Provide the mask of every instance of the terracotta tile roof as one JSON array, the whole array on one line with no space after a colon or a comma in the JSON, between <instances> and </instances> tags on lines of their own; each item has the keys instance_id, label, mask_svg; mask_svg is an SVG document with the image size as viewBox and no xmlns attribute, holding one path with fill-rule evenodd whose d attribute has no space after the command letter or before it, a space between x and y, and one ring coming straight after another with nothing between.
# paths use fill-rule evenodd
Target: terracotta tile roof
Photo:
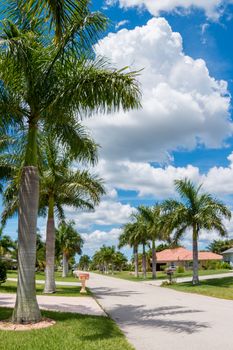
<instances>
[{"instance_id":1,"label":"terracotta tile roof","mask_svg":"<svg viewBox=\"0 0 233 350\"><path fill-rule=\"evenodd\" d=\"M184 248L180 247L181 248L167 249L166 249L156 254L158 263L166 262L187 261L192 261L192 251L190 251ZM222 255L220 255L210 252L199 252L198 255L199 260L222 260Z\"/></svg>"}]
</instances>

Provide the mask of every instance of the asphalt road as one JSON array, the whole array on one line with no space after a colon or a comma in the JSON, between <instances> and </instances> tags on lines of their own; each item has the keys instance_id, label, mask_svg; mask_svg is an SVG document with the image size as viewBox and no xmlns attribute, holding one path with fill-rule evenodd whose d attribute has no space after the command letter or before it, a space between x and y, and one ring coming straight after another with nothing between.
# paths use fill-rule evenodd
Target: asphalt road
<instances>
[{"instance_id":1,"label":"asphalt road","mask_svg":"<svg viewBox=\"0 0 233 350\"><path fill-rule=\"evenodd\" d=\"M225 300L192 294L178 292L173 290L138 282L133 282L91 273L88 285L95 294L98 301L107 313L115 320L126 335L130 343L138 350L233 350L233 301Z\"/></svg>"}]
</instances>

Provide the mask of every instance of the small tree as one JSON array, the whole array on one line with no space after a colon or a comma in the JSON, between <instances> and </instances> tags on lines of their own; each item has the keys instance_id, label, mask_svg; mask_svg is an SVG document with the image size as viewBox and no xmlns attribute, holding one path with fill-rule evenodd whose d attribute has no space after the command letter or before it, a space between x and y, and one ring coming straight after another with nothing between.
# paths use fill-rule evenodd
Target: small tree
<instances>
[{"instance_id":1,"label":"small tree","mask_svg":"<svg viewBox=\"0 0 233 350\"><path fill-rule=\"evenodd\" d=\"M68 273L69 265L69 260L77 254L81 254L82 252L83 240L79 234L74 227L74 223L75 222L71 221L67 223L66 222L62 222L59 226L57 231L56 236L57 249L58 255L62 255L63 265L63 270L62 277L67 277Z\"/></svg>"}]
</instances>

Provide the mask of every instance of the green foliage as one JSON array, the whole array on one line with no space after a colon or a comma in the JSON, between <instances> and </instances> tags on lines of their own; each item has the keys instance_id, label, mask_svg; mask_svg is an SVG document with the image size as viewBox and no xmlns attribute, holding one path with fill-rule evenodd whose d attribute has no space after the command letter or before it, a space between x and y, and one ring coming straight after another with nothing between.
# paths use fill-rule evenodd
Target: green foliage
<instances>
[{"instance_id":1,"label":"green foliage","mask_svg":"<svg viewBox=\"0 0 233 350\"><path fill-rule=\"evenodd\" d=\"M84 243L82 238L75 228L75 223L72 221L66 222L64 221L59 224L57 231L56 229L56 255L58 259L61 258L62 254L65 254L68 260L73 257L74 257L75 254L81 254L82 252L83 243Z\"/></svg>"},{"instance_id":2,"label":"green foliage","mask_svg":"<svg viewBox=\"0 0 233 350\"><path fill-rule=\"evenodd\" d=\"M5 283L7 278L7 268L6 263L1 260L0 261L0 286L3 283Z\"/></svg>"},{"instance_id":3,"label":"green foliage","mask_svg":"<svg viewBox=\"0 0 233 350\"><path fill-rule=\"evenodd\" d=\"M122 252L116 250L115 246L107 246L103 245L98 251L96 251L92 259L91 269L96 270L98 269L103 272L108 273L110 267L112 271L113 273L115 269L120 271L127 267L127 259Z\"/></svg>"},{"instance_id":4,"label":"green foliage","mask_svg":"<svg viewBox=\"0 0 233 350\"><path fill-rule=\"evenodd\" d=\"M82 255L80 258L79 263L78 265L79 269L84 270L89 270L89 268L91 264L91 258L87 255Z\"/></svg>"},{"instance_id":5,"label":"green foliage","mask_svg":"<svg viewBox=\"0 0 233 350\"><path fill-rule=\"evenodd\" d=\"M210 243L208 247L208 250L217 254L221 254L224 251L233 247L233 239L229 239L231 240L215 240Z\"/></svg>"},{"instance_id":6,"label":"green foliage","mask_svg":"<svg viewBox=\"0 0 233 350\"><path fill-rule=\"evenodd\" d=\"M206 266L205 264L205 269L216 270L227 269L231 269L231 265L230 264L226 262L220 261L210 260L212 261L207 261Z\"/></svg>"},{"instance_id":7,"label":"green foliage","mask_svg":"<svg viewBox=\"0 0 233 350\"><path fill-rule=\"evenodd\" d=\"M185 270L184 266L180 265L179 265L176 271L178 273L184 273L185 271Z\"/></svg>"}]
</instances>

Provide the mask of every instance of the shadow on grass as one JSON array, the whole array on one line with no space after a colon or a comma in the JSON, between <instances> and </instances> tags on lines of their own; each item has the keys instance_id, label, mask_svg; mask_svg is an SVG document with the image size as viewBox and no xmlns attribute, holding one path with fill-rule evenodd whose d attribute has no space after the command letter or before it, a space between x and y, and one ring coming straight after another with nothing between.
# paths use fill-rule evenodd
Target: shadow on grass
<instances>
[{"instance_id":1,"label":"shadow on grass","mask_svg":"<svg viewBox=\"0 0 233 350\"><path fill-rule=\"evenodd\" d=\"M37 330L25 331L20 332L20 334L36 334L34 333L46 334L59 332L59 328L66 332L68 336L77 336L80 341L88 341L92 342L100 340L104 340L117 338L124 339L124 335L118 328L112 320L107 317L97 316L93 316L70 313L63 313L51 311L42 311L42 316L55 320L56 324L52 327L47 329L41 329ZM9 319L12 314L12 309L3 307L5 308L0 307L0 320ZM15 333L9 332L15 335Z\"/></svg>"}]
</instances>

